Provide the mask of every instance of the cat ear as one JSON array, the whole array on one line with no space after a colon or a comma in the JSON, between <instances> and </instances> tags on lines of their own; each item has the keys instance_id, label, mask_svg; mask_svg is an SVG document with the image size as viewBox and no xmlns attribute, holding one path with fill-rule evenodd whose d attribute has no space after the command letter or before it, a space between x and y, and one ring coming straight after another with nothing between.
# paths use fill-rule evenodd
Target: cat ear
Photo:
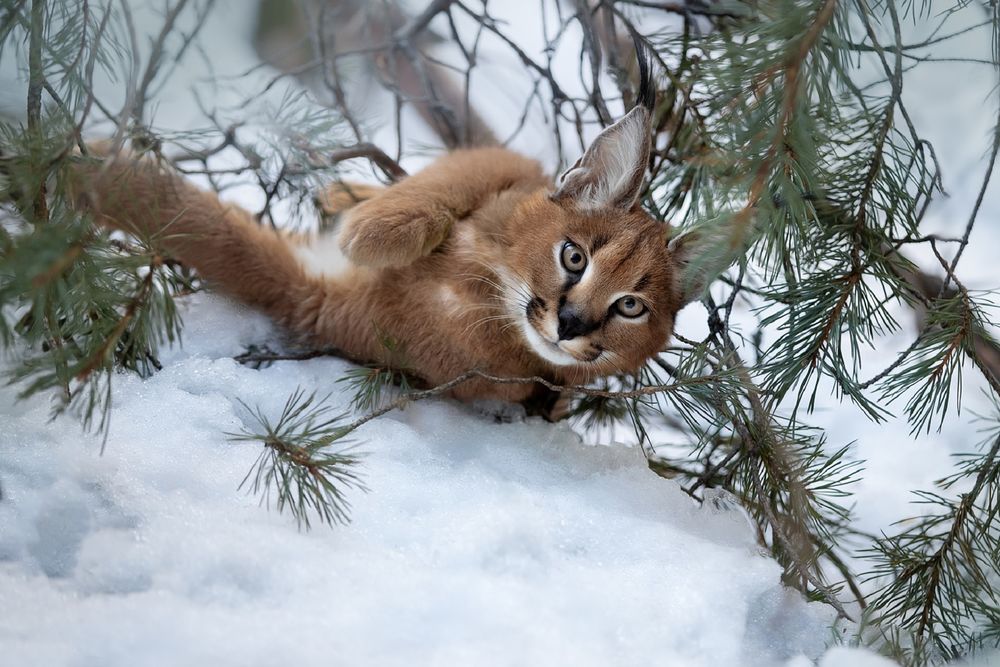
<instances>
[{"instance_id":1,"label":"cat ear","mask_svg":"<svg viewBox=\"0 0 1000 667\"><path fill-rule=\"evenodd\" d=\"M732 253L727 252L728 240L701 228L689 230L670 239L668 246L675 268L675 279L677 292L681 300L681 306L701 299L709 284L733 262Z\"/></svg>"},{"instance_id":2,"label":"cat ear","mask_svg":"<svg viewBox=\"0 0 1000 667\"><path fill-rule=\"evenodd\" d=\"M555 201L571 203L583 210L594 210L604 208L630 210L635 206L642 186L649 157L651 137L649 109L642 105L637 105L623 118L600 133L585 153L561 178L560 185L552 197Z\"/></svg>"}]
</instances>

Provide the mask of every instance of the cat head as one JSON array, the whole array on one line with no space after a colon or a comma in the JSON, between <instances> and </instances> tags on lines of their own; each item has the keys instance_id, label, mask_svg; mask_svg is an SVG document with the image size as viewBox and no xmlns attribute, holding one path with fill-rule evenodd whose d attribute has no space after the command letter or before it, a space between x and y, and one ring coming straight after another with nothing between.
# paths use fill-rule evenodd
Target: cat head
<instances>
[{"instance_id":1,"label":"cat head","mask_svg":"<svg viewBox=\"0 0 1000 667\"><path fill-rule=\"evenodd\" d=\"M622 119L602 132L579 160L561 178L554 192L537 194L523 202L513 217L512 246L507 254L507 267L500 271L508 311L530 349L549 364L589 376L635 371L664 348L673 331L675 316L683 306L699 297L708 279L703 262L693 260L703 244L693 233L674 237L669 226L646 213L639 204L650 148L650 110L639 104Z\"/></svg>"}]
</instances>

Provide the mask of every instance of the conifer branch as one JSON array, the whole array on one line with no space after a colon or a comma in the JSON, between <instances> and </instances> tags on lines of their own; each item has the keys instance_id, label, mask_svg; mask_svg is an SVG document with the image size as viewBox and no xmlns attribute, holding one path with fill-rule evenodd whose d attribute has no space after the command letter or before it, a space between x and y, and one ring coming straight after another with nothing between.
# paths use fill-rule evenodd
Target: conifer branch
<instances>
[{"instance_id":1,"label":"conifer branch","mask_svg":"<svg viewBox=\"0 0 1000 667\"><path fill-rule=\"evenodd\" d=\"M330 526L350 523L350 503L347 497L348 490L367 491L357 470L363 456L354 451L345 437L349 432L341 425L345 415L333 415L325 399L317 400L315 393L308 395L299 387L288 399L277 420L270 419L260 407L252 409L241 401L241 405L249 412L256 423L252 426L244 426L242 432L227 434L233 442L257 442L264 446L254 465L241 482L240 488L260 497L260 503L270 507L274 493L274 505L279 512L289 511L299 526L309 530L313 514Z\"/></svg>"},{"instance_id":2,"label":"conifer branch","mask_svg":"<svg viewBox=\"0 0 1000 667\"><path fill-rule=\"evenodd\" d=\"M160 257L155 254L142 281L136 293L126 306L121 316L113 327L110 333L76 372L75 379L81 382L85 382L91 374L100 367L107 364L110 351L117 345L137 314L145 305L152 291L156 272L162 264Z\"/></svg>"}]
</instances>

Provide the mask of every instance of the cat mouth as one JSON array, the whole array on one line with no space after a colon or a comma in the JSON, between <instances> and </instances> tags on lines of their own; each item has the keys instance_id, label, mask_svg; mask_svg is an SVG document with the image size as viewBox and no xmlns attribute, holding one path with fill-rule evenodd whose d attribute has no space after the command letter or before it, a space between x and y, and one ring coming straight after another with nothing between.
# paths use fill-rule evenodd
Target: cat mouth
<instances>
[{"instance_id":1,"label":"cat mouth","mask_svg":"<svg viewBox=\"0 0 1000 667\"><path fill-rule=\"evenodd\" d=\"M526 318L523 318L521 327L525 338L534 353L548 362L558 366L568 366L592 363L596 362L604 355L604 351L599 349L587 356L579 356L571 351L564 348L558 340L554 341L545 336L535 325Z\"/></svg>"},{"instance_id":2,"label":"cat mouth","mask_svg":"<svg viewBox=\"0 0 1000 667\"><path fill-rule=\"evenodd\" d=\"M529 315L530 311L537 310L541 305L541 300L536 297L530 297L526 304L521 298L531 293L527 283L512 276L508 271L499 268L495 269L502 282L510 315L517 324L523 339L532 353L554 366L577 366L595 363L604 357L605 353L601 348L593 355L581 357L560 345L560 340L552 340L542 332Z\"/></svg>"},{"instance_id":3,"label":"cat mouth","mask_svg":"<svg viewBox=\"0 0 1000 667\"><path fill-rule=\"evenodd\" d=\"M559 340L553 340L539 332L543 339L553 348L557 349L574 357L577 361L590 363L595 361L603 355L603 349L596 347L585 354L576 350L568 349L559 343L563 342Z\"/></svg>"}]
</instances>

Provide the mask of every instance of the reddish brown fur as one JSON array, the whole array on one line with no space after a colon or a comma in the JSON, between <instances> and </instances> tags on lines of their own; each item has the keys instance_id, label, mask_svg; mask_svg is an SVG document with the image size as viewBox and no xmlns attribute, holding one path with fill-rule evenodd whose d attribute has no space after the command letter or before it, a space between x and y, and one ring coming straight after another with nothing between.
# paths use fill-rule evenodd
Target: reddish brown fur
<instances>
[{"instance_id":1,"label":"reddish brown fur","mask_svg":"<svg viewBox=\"0 0 1000 667\"><path fill-rule=\"evenodd\" d=\"M79 204L91 209L103 223L155 239L169 254L196 268L216 289L263 310L290 331L315 344L333 345L357 360L383 361L388 353L378 338L383 334L398 342L407 368L434 385L472 369L505 376L541 375L556 382L577 383L612 373L636 371L667 342L683 298L678 287L677 262L667 244L668 228L636 208L578 211L571 199L550 197L553 187L537 162L497 147L451 152L426 169L385 190L364 189L369 199L347 212L339 241L353 264L343 275L326 279L303 270L287 240L255 222L248 213L192 186L178 175L147 160L120 158L99 163L81 159L72 176ZM559 366L543 359L526 339L515 310L520 306L538 331L551 333L564 281L553 248L569 239L585 250L604 240L590 260L600 272L572 287L564 296L590 319L606 318L597 331L563 343L573 356L585 360L601 350L608 352L596 362ZM471 381L453 391L460 398L526 399L532 387ZM618 293L636 294L650 309L642 323L607 315L611 297ZM333 209L345 200L333 193L324 200ZM511 281L522 281L531 294L510 290Z\"/></svg>"}]
</instances>

